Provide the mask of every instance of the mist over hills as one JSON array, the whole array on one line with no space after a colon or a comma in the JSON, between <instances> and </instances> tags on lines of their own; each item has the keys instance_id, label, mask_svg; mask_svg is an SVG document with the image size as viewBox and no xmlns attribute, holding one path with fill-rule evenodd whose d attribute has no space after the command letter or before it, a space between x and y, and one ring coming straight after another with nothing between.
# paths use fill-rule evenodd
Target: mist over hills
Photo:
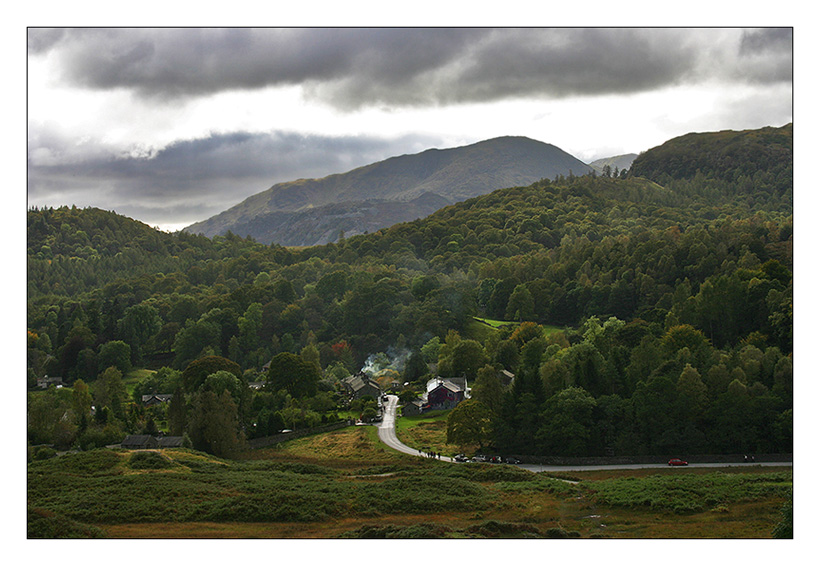
<instances>
[{"instance_id":1,"label":"mist over hills","mask_svg":"<svg viewBox=\"0 0 820 566\"><path fill-rule=\"evenodd\" d=\"M557 176L582 175L593 171L591 167L555 146L527 138L507 136L449 149L431 149L420 153L394 157L344 173L317 179L302 179L277 184L206 220L187 227L185 231L210 237L231 232L243 237L249 235L260 242L297 246L316 245L336 241L342 233L349 236L370 232L398 223L424 217L447 205L507 187L527 185L545 178L551 179Z\"/></svg>"}]
</instances>

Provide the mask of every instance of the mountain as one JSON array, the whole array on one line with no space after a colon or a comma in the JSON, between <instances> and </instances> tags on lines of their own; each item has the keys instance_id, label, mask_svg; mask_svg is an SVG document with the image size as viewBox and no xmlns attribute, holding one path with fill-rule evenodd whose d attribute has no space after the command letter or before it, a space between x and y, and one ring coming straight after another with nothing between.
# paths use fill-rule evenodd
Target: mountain
<instances>
[{"instance_id":1,"label":"mountain","mask_svg":"<svg viewBox=\"0 0 820 566\"><path fill-rule=\"evenodd\" d=\"M739 131L727 130L716 132L687 134L670 140L638 156L633 163L632 174L650 179L662 184L670 180L684 180L699 177L709 177L731 183L741 181L741 189L753 181L759 184L764 181L780 192L791 190L792 184L793 125L790 123L779 128L765 127L760 129Z\"/></svg>"},{"instance_id":2,"label":"mountain","mask_svg":"<svg viewBox=\"0 0 820 566\"><path fill-rule=\"evenodd\" d=\"M618 171L628 170L634 160L639 155L632 153L599 159L588 164L598 173L603 173L604 167L608 165L613 173L617 167Z\"/></svg>"},{"instance_id":3,"label":"mountain","mask_svg":"<svg viewBox=\"0 0 820 566\"><path fill-rule=\"evenodd\" d=\"M318 179L302 179L278 184L213 217L185 228L187 232L203 234L210 237L230 231L241 236L249 235L261 242L298 246L322 244L335 241L343 230L346 235L355 235L426 216L443 206L506 187L528 185L541 179L584 174L592 170L589 166L553 145L522 137L500 137L457 148L427 150L417 154L398 156L349 171Z\"/></svg>"}]
</instances>

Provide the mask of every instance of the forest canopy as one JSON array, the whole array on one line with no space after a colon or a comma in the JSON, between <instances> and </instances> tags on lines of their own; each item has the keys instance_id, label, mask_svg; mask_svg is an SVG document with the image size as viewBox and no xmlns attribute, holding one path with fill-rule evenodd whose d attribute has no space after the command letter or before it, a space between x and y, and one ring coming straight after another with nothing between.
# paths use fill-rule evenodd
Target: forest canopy
<instances>
[{"instance_id":1,"label":"forest canopy","mask_svg":"<svg viewBox=\"0 0 820 566\"><path fill-rule=\"evenodd\" d=\"M130 406L111 368L122 375L135 367L164 371L154 392L186 395L181 411L215 411L223 398L231 411L222 418L247 437L319 420L341 390L340 379L361 369L370 357L394 348L414 360L406 382L419 382L434 371L483 380L473 400L492 417L482 440L518 453L584 455L615 453L790 451L792 396L792 198L791 127L683 136L637 157L632 169L613 175L546 179L525 187L511 187L447 207L426 218L314 248L269 247L231 233L211 239L181 232L170 235L109 211L71 207L28 210L28 382L31 389L42 375L60 376L74 391L29 394L30 440L74 443L98 434L99 440L146 427L147 415ZM243 383L264 382L265 389L246 394L201 389L210 374L192 371L199 365L236 376ZM105 417L91 415L87 402L71 395L89 385L93 398L110 402ZM70 405L72 419L56 428L48 419ZM234 437L209 444L198 424L192 435L201 445L221 446ZM494 382L502 369L516 375L511 385ZM494 329L477 322L475 317L509 323Z\"/></svg>"}]
</instances>

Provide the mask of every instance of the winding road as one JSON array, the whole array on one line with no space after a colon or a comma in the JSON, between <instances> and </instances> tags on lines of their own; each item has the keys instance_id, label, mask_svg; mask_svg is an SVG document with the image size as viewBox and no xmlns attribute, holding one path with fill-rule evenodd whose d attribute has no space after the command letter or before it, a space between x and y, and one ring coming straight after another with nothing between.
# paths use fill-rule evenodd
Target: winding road
<instances>
[{"instance_id":1,"label":"winding road","mask_svg":"<svg viewBox=\"0 0 820 566\"><path fill-rule=\"evenodd\" d=\"M398 397L394 395L388 395L383 414L383 419L378 428L379 439L389 447L397 451L411 455L418 456L424 455L420 450L406 446L398 440L395 429L395 425ZM548 471L582 471L653 468L667 468L667 464L632 464L579 466L562 466L531 464L520 464L519 467L535 472ZM792 462L763 462L730 464L724 463L692 463L687 467L714 468L760 466L792 466ZM440 456L441 461L455 462L451 457Z\"/></svg>"},{"instance_id":2,"label":"winding road","mask_svg":"<svg viewBox=\"0 0 820 566\"><path fill-rule=\"evenodd\" d=\"M418 456L424 456L420 450L409 447L403 444L398 440L395 429L396 412L398 403L398 397L394 395L388 395L384 409L382 422L380 424L378 430L379 437L381 441L394 450L411 455ZM449 457L441 456L439 460L453 462L454 460Z\"/></svg>"}]
</instances>

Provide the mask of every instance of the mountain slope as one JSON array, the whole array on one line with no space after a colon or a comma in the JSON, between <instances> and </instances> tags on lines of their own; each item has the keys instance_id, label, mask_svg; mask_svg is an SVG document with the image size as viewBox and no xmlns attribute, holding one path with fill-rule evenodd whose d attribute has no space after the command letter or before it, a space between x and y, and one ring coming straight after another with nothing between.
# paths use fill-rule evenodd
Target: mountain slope
<instances>
[{"instance_id":1,"label":"mountain slope","mask_svg":"<svg viewBox=\"0 0 820 566\"><path fill-rule=\"evenodd\" d=\"M275 242L291 245L312 245L334 241L340 230L356 234L425 216L443 205L457 202L504 187L527 185L540 179L572 174L581 175L592 170L589 166L554 146L523 137L501 137L462 147L441 150L431 149L417 154L398 156L344 173L317 179L303 179L278 184L207 220L188 226L185 231L212 236L225 233L229 230L241 236L249 235L265 243ZM314 209L345 202L348 215L368 216L360 207L386 206L387 202L412 203L403 214L399 209L381 222L375 221L366 228L354 225L351 229L330 220L339 210L333 207L320 211ZM295 232L294 226L299 226L300 233Z\"/></svg>"},{"instance_id":2,"label":"mountain slope","mask_svg":"<svg viewBox=\"0 0 820 566\"><path fill-rule=\"evenodd\" d=\"M629 169L637 154L630 153L596 160L589 164L592 168L596 170L599 174L603 172L605 166L609 165L613 173L616 168L620 171Z\"/></svg>"},{"instance_id":3,"label":"mountain slope","mask_svg":"<svg viewBox=\"0 0 820 566\"><path fill-rule=\"evenodd\" d=\"M779 128L767 127L754 130L692 133L672 139L638 156L633 163L632 174L663 183L672 179L692 179L699 175L729 182L760 180L761 176L767 177L768 184L781 193L792 188L792 162L793 128L791 123Z\"/></svg>"}]
</instances>

